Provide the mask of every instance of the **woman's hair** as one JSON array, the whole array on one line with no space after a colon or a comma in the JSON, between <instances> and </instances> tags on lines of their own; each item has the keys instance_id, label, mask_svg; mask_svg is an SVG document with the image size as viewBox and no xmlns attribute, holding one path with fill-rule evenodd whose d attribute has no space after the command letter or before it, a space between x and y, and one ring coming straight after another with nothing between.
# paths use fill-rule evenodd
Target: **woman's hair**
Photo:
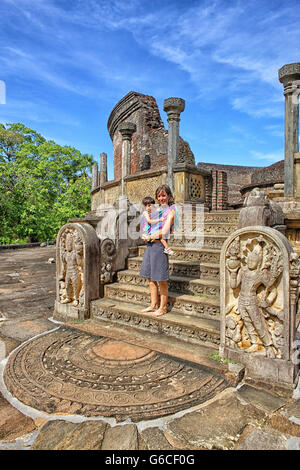
<instances>
[{"instance_id":1,"label":"woman's hair","mask_svg":"<svg viewBox=\"0 0 300 470\"><path fill-rule=\"evenodd\" d=\"M148 204L155 204L155 200L150 196L145 196L147 197L144 197L142 201L142 205L145 206Z\"/></svg>"},{"instance_id":2,"label":"woman's hair","mask_svg":"<svg viewBox=\"0 0 300 470\"><path fill-rule=\"evenodd\" d=\"M173 205L175 201L170 188L168 185L164 184L163 184L157 188L155 194L156 200L158 195L161 191L165 191L165 192L169 197L168 204L169 206Z\"/></svg>"}]
</instances>

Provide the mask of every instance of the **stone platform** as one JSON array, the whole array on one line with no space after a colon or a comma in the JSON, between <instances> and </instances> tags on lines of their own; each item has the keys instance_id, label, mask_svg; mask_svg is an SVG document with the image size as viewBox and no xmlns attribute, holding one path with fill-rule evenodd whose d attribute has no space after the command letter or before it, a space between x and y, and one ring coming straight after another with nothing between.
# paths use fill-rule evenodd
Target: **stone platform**
<instances>
[{"instance_id":1,"label":"stone platform","mask_svg":"<svg viewBox=\"0 0 300 470\"><path fill-rule=\"evenodd\" d=\"M93 323L86 322L73 326L57 324L51 319L54 302L55 265L47 261L56 252L54 247L38 248L0 252L0 315L0 450L15 449L72 449L131 450L270 449L300 449L300 387L296 388L293 399L285 399L270 391L258 389L242 381L235 385L228 382L222 373L223 365L208 358L201 365L194 359L192 346L175 358L176 343L158 344L151 340L151 334L143 337L132 335L123 326L109 334L109 328L93 333Z\"/></svg>"}]
</instances>

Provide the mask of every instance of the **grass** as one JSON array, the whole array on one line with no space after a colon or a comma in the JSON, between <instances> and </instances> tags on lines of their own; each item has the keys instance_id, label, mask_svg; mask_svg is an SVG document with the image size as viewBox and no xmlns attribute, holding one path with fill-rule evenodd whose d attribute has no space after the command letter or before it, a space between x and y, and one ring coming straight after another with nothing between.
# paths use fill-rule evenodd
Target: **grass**
<instances>
[{"instance_id":1,"label":"grass","mask_svg":"<svg viewBox=\"0 0 300 470\"><path fill-rule=\"evenodd\" d=\"M235 362L235 361L224 358L221 357L218 352L216 352L212 354L209 357L209 358L222 363L230 363L237 364L237 362Z\"/></svg>"}]
</instances>

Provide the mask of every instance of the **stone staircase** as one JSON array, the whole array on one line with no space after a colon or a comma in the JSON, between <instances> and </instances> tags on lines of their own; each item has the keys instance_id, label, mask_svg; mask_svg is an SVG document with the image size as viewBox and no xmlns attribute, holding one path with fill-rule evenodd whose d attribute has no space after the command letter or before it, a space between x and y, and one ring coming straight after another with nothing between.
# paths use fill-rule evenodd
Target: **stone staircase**
<instances>
[{"instance_id":1,"label":"stone staircase","mask_svg":"<svg viewBox=\"0 0 300 470\"><path fill-rule=\"evenodd\" d=\"M218 350L220 341L219 266L221 247L229 235L237 228L237 224L239 211L222 211L218 212L205 213L204 234L204 242L202 248L197 248L188 240L171 238L169 243L175 255L169 257L170 271L168 313L158 318L152 317L148 314L143 314L139 311L150 303L150 295L147 280L139 276L139 272L146 246L139 246L136 251L128 260L127 270L118 271L116 282L106 285L104 291L104 298L98 299L91 303L91 317L93 322L106 325L107 329L120 328L125 328L133 334L139 333L141 339L144 332L153 337L156 343L172 343L178 345L178 350L187 347L199 350L201 355L210 354Z\"/></svg>"}]
</instances>

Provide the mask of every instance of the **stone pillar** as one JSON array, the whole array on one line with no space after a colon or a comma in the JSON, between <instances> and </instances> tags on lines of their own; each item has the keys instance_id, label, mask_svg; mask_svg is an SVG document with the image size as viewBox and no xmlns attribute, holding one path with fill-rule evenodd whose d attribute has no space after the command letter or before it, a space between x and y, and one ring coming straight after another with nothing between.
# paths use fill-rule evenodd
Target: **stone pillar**
<instances>
[{"instance_id":1,"label":"stone pillar","mask_svg":"<svg viewBox=\"0 0 300 470\"><path fill-rule=\"evenodd\" d=\"M103 183L107 182L108 177L107 176L107 154L105 153L101 153L100 156L100 179L99 183L101 187L103 184Z\"/></svg>"},{"instance_id":2,"label":"stone pillar","mask_svg":"<svg viewBox=\"0 0 300 470\"><path fill-rule=\"evenodd\" d=\"M295 187L294 155L299 151L299 108L298 97L299 93L298 89L300 85L300 63L291 63L293 64L288 64L279 69L279 81L284 85L285 107L285 152L284 175L284 185L285 197L295 197Z\"/></svg>"},{"instance_id":3,"label":"stone pillar","mask_svg":"<svg viewBox=\"0 0 300 470\"><path fill-rule=\"evenodd\" d=\"M119 125L118 129L122 135L122 169L121 184L121 188L120 195L125 197L125 177L130 174L130 165L131 143L132 135L136 130L136 124L129 122L124 122Z\"/></svg>"},{"instance_id":4,"label":"stone pillar","mask_svg":"<svg viewBox=\"0 0 300 470\"><path fill-rule=\"evenodd\" d=\"M98 185L98 164L96 163L94 163L92 167L92 192Z\"/></svg>"},{"instance_id":5,"label":"stone pillar","mask_svg":"<svg viewBox=\"0 0 300 470\"><path fill-rule=\"evenodd\" d=\"M174 164L178 162L179 148L179 131L180 113L184 111L185 107L185 101L180 98L169 98L164 101L164 111L167 113L168 119L168 168L167 183L171 189L173 194L174 188L173 168Z\"/></svg>"}]
</instances>

